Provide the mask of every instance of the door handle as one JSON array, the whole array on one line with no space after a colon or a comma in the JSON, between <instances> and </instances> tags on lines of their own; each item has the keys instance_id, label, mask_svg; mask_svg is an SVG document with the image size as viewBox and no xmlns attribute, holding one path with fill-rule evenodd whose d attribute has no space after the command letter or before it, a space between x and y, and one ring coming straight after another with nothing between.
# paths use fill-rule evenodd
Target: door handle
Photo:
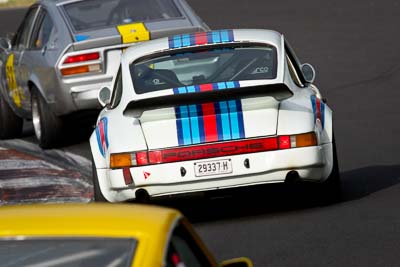
<instances>
[{"instance_id":1,"label":"door handle","mask_svg":"<svg viewBox=\"0 0 400 267\"><path fill-rule=\"evenodd\" d=\"M42 55L44 55L46 53L47 49L47 45L43 46L43 47L41 51Z\"/></svg>"}]
</instances>

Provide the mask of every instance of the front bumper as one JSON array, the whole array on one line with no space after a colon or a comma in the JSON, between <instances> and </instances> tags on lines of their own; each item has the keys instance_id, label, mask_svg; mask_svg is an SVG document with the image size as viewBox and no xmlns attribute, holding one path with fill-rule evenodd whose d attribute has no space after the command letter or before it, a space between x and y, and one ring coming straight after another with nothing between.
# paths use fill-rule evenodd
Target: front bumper
<instances>
[{"instance_id":1,"label":"front bumper","mask_svg":"<svg viewBox=\"0 0 400 267\"><path fill-rule=\"evenodd\" d=\"M134 183L130 185L125 184L122 169L98 169L98 175L101 188L103 194L109 201L113 202L124 201L130 199L134 199L136 190L141 189L145 189L151 197L180 194L238 187L270 183L280 183L285 181L288 172L295 171L299 172L300 179L309 181L322 182L328 177L332 169L333 164L332 155L332 144L325 144L325 145L310 147L264 152L201 160L179 162L130 168L130 172L133 178ZM232 173L220 175L216 175L201 177L196 177L194 171L194 163L220 159L231 158L233 169ZM186 169L186 173L183 177L181 173L181 168ZM245 167L244 160L249 160L249 167ZM151 175L143 175L147 173Z\"/></svg>"}]
</instances>

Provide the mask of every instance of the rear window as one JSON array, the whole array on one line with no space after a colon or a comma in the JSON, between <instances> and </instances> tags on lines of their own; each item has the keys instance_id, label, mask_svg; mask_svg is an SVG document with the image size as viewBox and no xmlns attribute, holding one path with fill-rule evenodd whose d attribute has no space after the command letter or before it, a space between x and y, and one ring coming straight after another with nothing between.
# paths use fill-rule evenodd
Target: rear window
<instances>
[{"instance_id":1,"label":"rear window","mask_svg":"<svg viewBox=\"0 0 400 267\"><path fill-rule=\"evenodd\" d=\"M276 47L268 46L248 45L250 46L222 47L213 49L191 50L183 53L165 54L133 62L130 66L131 75L136 93L141 94L160 90L212 83L236 81L276 79L277 63Z\"/></svg>"},{"instance_id":2,"label":"rear window","mask_svg":"<svg viewBox=\"0 0 400 267\"><path fill-rule=\"evenodd\" d=\"M133 254L137 244L136 240L128 239L105 239L38 239L16 240L0 240L0 261L4 266L13 267L19 267L28 266L32 267L47 266L72 267L80 266L91 267L113 266L114 267L128 267L132 265Z\"/></svg>"},{"instance_id":3,"label":"rear window","mask_svg":"<svg viewBox=\"0 0 400 267\"><path fill-rule=\"evenodd\" d=\"M116 26L116 25L127 24L135 22L145 22L170 19L181 17L181 14L172 0L106 0L85 0L64 5L63 7L68 18L75 32L92 30Z\"/></svg>"}]
</instances>

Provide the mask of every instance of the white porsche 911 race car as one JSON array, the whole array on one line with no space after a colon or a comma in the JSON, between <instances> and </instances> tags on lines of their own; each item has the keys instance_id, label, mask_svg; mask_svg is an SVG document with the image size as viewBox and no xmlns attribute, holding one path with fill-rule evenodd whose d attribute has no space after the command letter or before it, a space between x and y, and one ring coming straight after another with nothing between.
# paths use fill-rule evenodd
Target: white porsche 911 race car
<instances>
[{"instance_id":1,"label":"white porsche 911 race car","mask_svg":"<svg viewBox=\"0 0 400 267\"><path fill-rule=\"evenodd\" d=\"M113 89L101 88L98 99L105 108L100 113L95 130L90 138L90 144L93 157L93 172L95 192L95 200L114 202L137 199L142 199L196 192L261 184L300 181L316 182L325 196L337 197L340 192L340 182L332 124L332 111L322 99L320 92L313 84L315 72L311 64L301 64L281 33L268 30L221 30L209 32L178 35L150 41L128 48L122 57L120 69L113 82Z\"/></svg>"}]
</instances>

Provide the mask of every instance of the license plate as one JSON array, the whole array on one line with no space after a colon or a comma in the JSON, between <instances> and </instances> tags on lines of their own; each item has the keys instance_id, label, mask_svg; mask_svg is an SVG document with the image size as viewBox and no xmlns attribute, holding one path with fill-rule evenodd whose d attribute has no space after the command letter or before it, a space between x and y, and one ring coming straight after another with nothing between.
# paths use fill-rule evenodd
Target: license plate
<instances>
[{"instance_id":1,"label":"license plate","mask_svg":"<svg viewBox=\"0 0 400 267\"><path fill-rule=\"evenodd\" d=\"M203 176L216 175L223 174L232 173L233 169L232 168L232 163L230 159L222 159L224 160L219 160L203 162L198 162L194 163L195 172L195 176L200 177L198 176Z\"/></svg>"}]
</instances>

